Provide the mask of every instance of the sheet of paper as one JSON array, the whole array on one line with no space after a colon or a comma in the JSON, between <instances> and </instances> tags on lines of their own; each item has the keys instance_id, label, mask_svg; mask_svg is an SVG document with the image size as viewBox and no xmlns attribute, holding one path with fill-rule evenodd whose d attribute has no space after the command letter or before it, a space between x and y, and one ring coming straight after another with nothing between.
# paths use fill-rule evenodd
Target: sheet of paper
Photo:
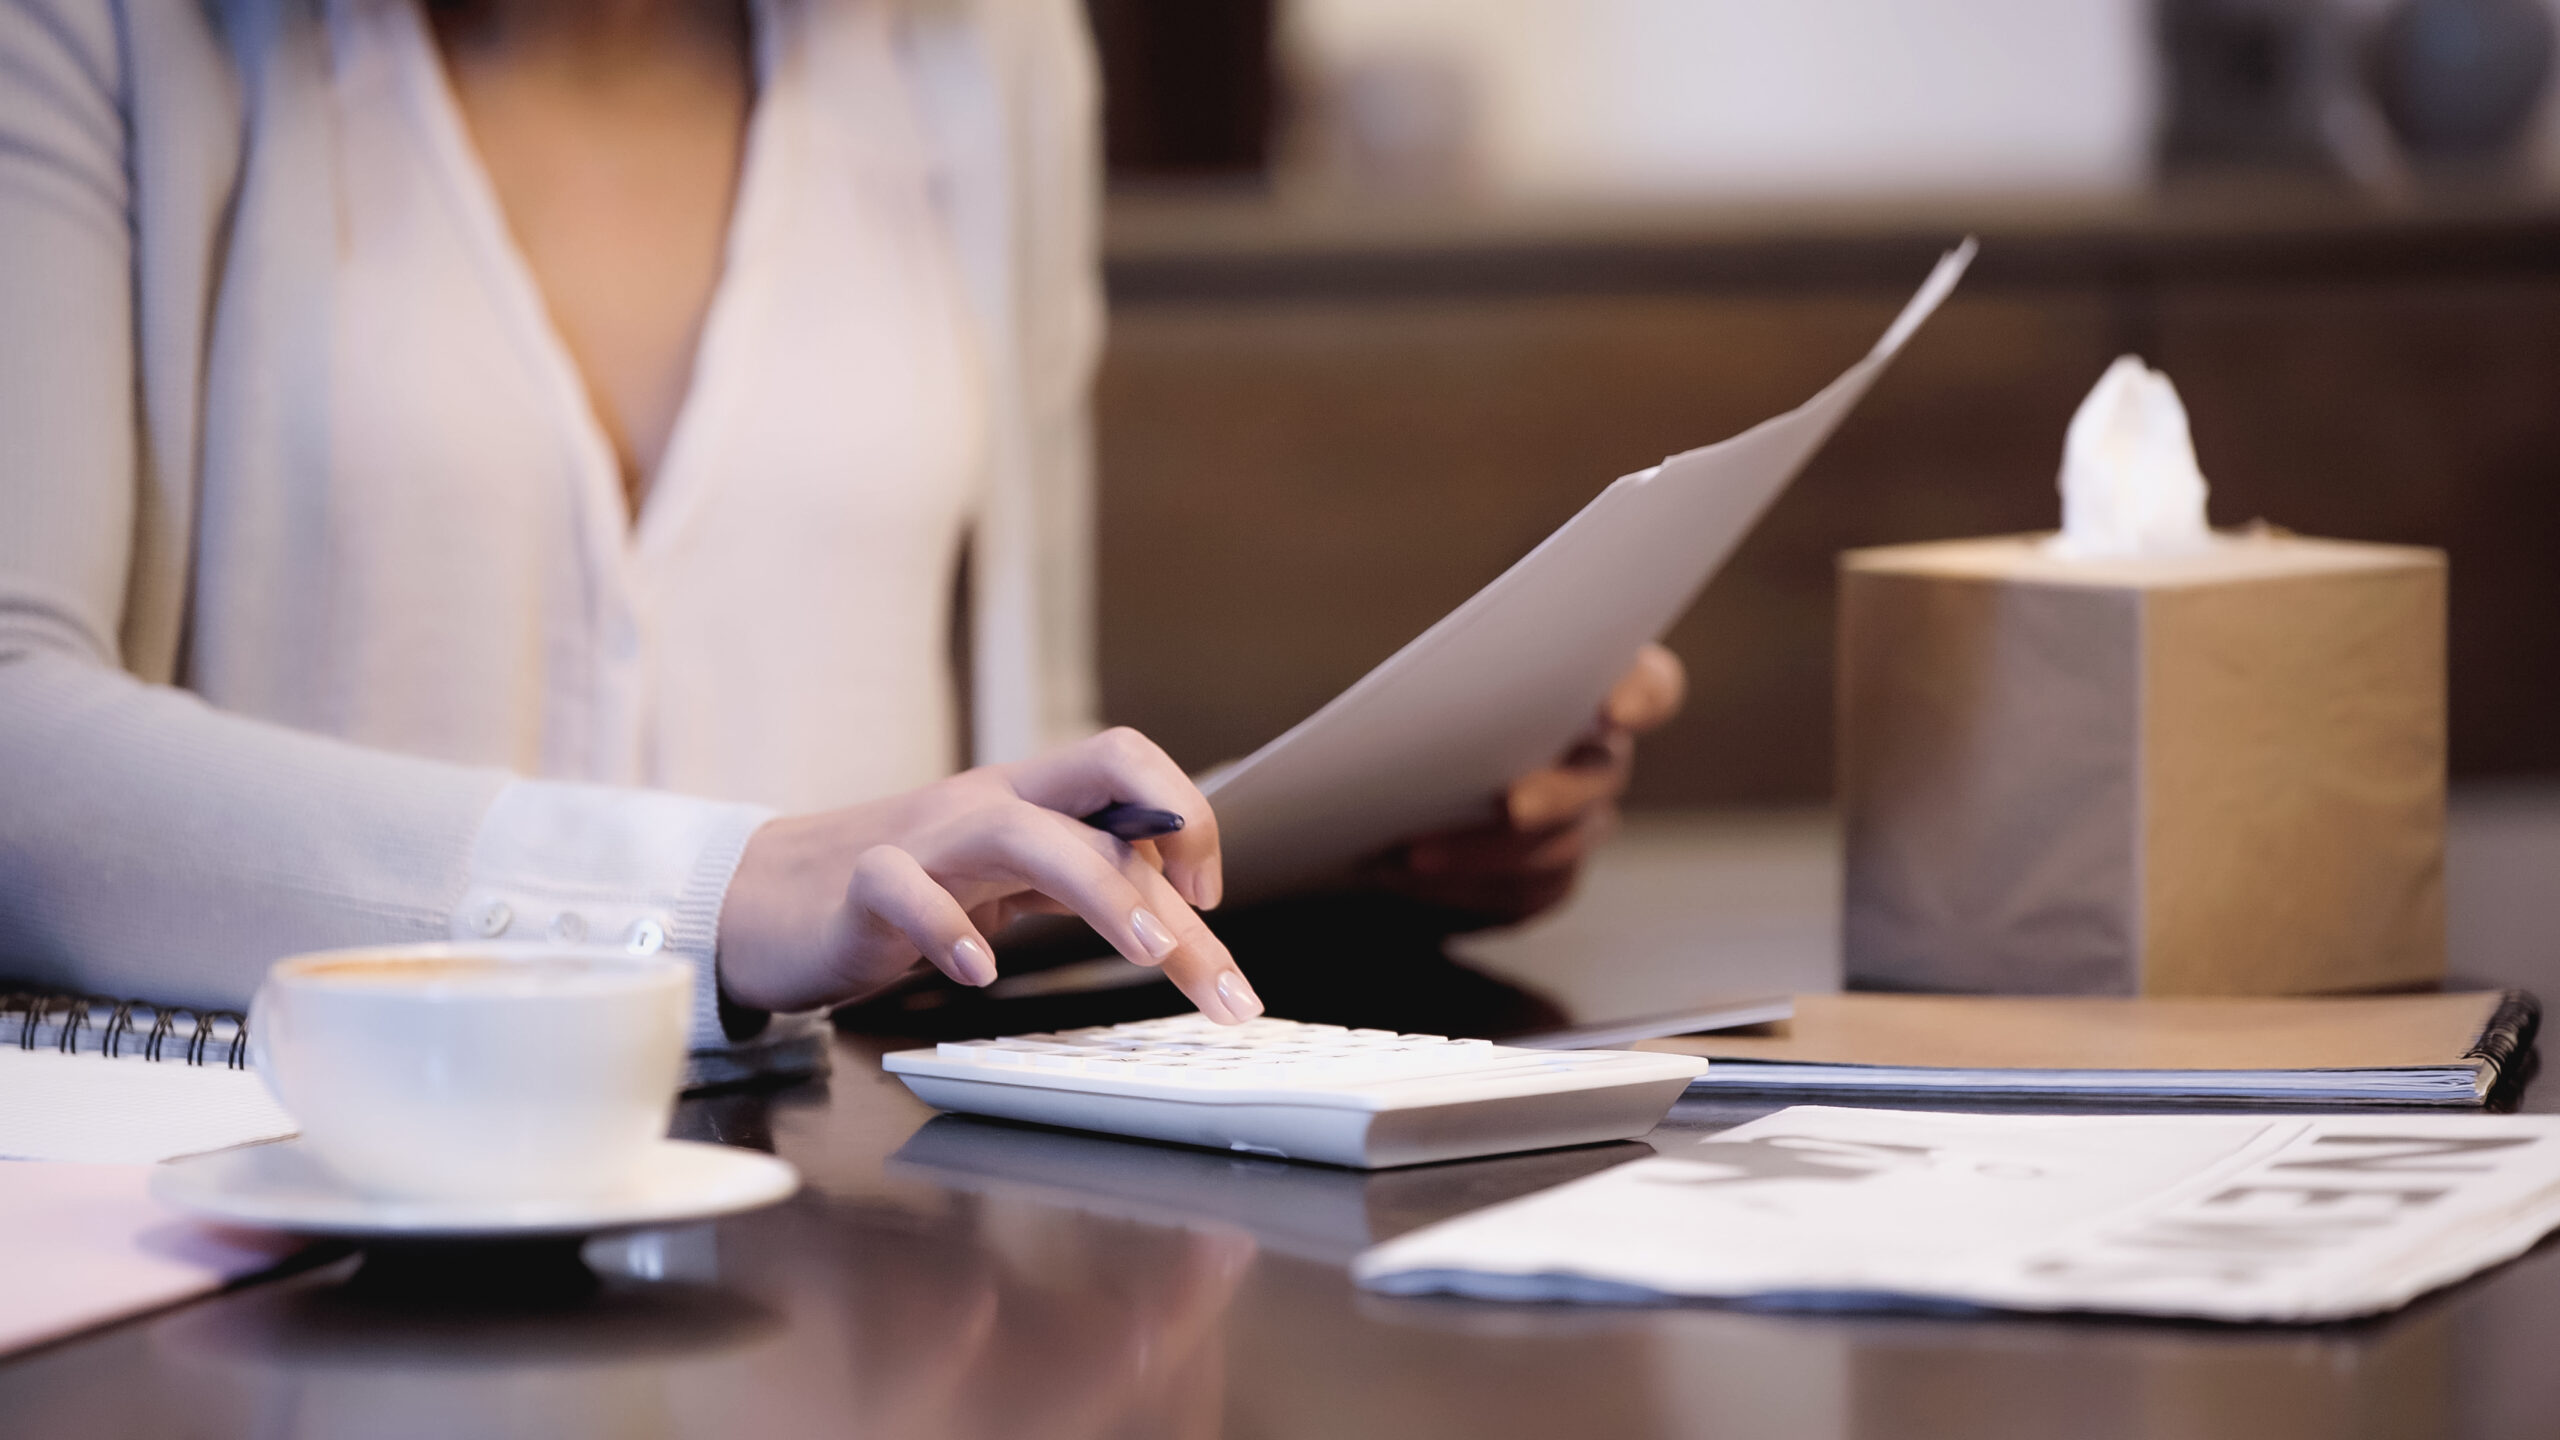
<instances>
[{"instance_id":1,"label":"sheet of paper","mask_svg":"<svg viewBox=\"0 0 2560 1440\"><path fill-rule=\"evenodd\" d=\"M0 1354L213 1291L227 1282L269 1269L303 1247L297 1238L202 1227L151 1199L146 1192L148 1165L0 1162L0 1304Z\"/></svg>"},{"instance_id":2,"label":"sheet of paper","mask_svg":"<svg viewBox=\"0 0 2560 1440\"><path fill-rule=\"evenodd\" d=\"M1509 570L1310 717L1203 786L1218 812L1230 895L1253 899L1329 873L1399 838L1480 818L1509 781L1555 759L1592 721L1603 698L1643 643L1660 635L1682 614L1762 513L1838 426L1897 352L1959 281L1975 250L1970 240L1943 259L1870 353L1804 405L1736 436L1619 479Z\"/></svg>"},{"instance_id":3,"label":"sheet of paper","mask_svg":"<svg viewBox=\"0 0 2560 1440\"><path fill-rule=\"evenodd\" d=\"M1449 1292L1504 1299L1633 1301L1674 1295L1828 1309L1936 1304L2179 1315L2238 1321L2322 1321L2378 1313L2520 1253L2560 1223L2560 1116L2382 1115L2365 1117L1965 1115L1795 1107L1678 1150L1419 1231L1368 1252L1354 1269L1362 1285L1393 1293Z\"/></svg>"},{"instance_id":4,"label":"sheet of paper","mask_svg":"<svg viewBox=\"0 0 2560 1440\"><path fill-rule=\"evenodd\" d=\"M0 1046L0 1159L145 1163L293 1134L297 1128L253 1072L180 1063Z\"/></svg>"}]
</instances>

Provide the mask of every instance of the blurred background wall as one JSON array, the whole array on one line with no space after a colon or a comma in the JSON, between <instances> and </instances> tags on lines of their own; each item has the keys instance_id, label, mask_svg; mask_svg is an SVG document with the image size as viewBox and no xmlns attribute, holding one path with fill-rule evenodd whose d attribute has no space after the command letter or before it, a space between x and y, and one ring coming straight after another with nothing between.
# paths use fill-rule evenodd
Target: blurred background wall
<instances>
[{"instance_id":1,"label":"blurred background wall","mask_svg":"<svg viewBox=\"0 0 2560 1440\"><path fill-rule=\"evenodd\" d=\"M2560 774L2560 108L2551 79L2553 0L1089 0L1109 94L1111 345L1100 387L1105 707L1197 766L1242 753L1294 722L1509 563L1614 476L1794 406L1864 349L1945 244L1977 232L1986 246L1973 277L1767 519L1672 637L1697 682L1691 710L1642 757L1637 804L1813 802L1829 793L1832 557L1851 546L2051 527L2062 426L2111 357L2133 349L2170 372L2188 402L2218 524L2261 518L2311 534L2441 545L2452 554L2453 763L2457 779Z\"/></svg>"}]
</instances>

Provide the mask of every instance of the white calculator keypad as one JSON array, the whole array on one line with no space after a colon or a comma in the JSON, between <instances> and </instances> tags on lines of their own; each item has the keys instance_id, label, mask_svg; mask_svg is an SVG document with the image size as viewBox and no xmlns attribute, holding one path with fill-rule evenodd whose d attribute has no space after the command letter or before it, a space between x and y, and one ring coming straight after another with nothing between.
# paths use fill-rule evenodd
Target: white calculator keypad
<instances>
[{"instance_id":1,"label":"white calculator keypad","mask_svg":"<svg viewBox=\"0 0 2560 1440\"><path fill-rule=\"evenodd\" d=\"M1333 1088L1394 1080L1513 1070L1524 1063L1548 1069L1571 1069L1592 1063L1592 1056L1500 1046L1488 1041L1263 1019L1230 1028L1194 1015L1115 1026L939 1045L936 1056L988 1068L1146 1081L1204 1088Z\"/></svg>"}]
</instances>

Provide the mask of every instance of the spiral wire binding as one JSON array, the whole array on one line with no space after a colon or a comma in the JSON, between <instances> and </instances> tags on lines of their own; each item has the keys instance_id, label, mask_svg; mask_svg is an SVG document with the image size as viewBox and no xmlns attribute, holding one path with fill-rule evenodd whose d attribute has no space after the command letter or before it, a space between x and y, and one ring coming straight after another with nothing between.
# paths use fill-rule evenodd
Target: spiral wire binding
<instances>
[{"instance_id":1,"label":"spiral wire binding","mask_svg":"<svg viewBox=\"0 0 2560 1440\"><path fill-rule=\"evenodd\" d=\"M236 1070L248 1069L246 1017L236 1011L196 1009L90 995L10 992L0 995L0 1037L6 1037L6 1022L17 1016L16 1046L30 1052L44 1043L64 1054L81 1053L83 1033L95 1036L95 1052L110 1059L123 1057L127 1044L136 1044L144 1060L181 1059L189 1065L208 1065L218 1053L222 1066ZM146 1032L136 1011L150 1013ZM101 1025L96 1018L101 1010L107 1015Z\"/></svg>"}]
</instances>

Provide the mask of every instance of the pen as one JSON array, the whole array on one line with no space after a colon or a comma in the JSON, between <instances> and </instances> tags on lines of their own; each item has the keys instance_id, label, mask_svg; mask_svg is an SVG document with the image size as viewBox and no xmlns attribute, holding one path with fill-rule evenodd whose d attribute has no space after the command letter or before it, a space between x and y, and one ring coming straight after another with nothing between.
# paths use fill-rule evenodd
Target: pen
<instances>
[{"instance_id":1,"label":"pen","mask_svg":"<svg viewBox=\"0 0 2560 1440\"><path fill-rule=\"evenodd\" d=\"M1115 803L1080 817L1081 823L1103 831L1125 842L1153 839L1181 830L1186 822L1182 815L1168 810L1126 803Z\"/></svg>"}]
</instances>

